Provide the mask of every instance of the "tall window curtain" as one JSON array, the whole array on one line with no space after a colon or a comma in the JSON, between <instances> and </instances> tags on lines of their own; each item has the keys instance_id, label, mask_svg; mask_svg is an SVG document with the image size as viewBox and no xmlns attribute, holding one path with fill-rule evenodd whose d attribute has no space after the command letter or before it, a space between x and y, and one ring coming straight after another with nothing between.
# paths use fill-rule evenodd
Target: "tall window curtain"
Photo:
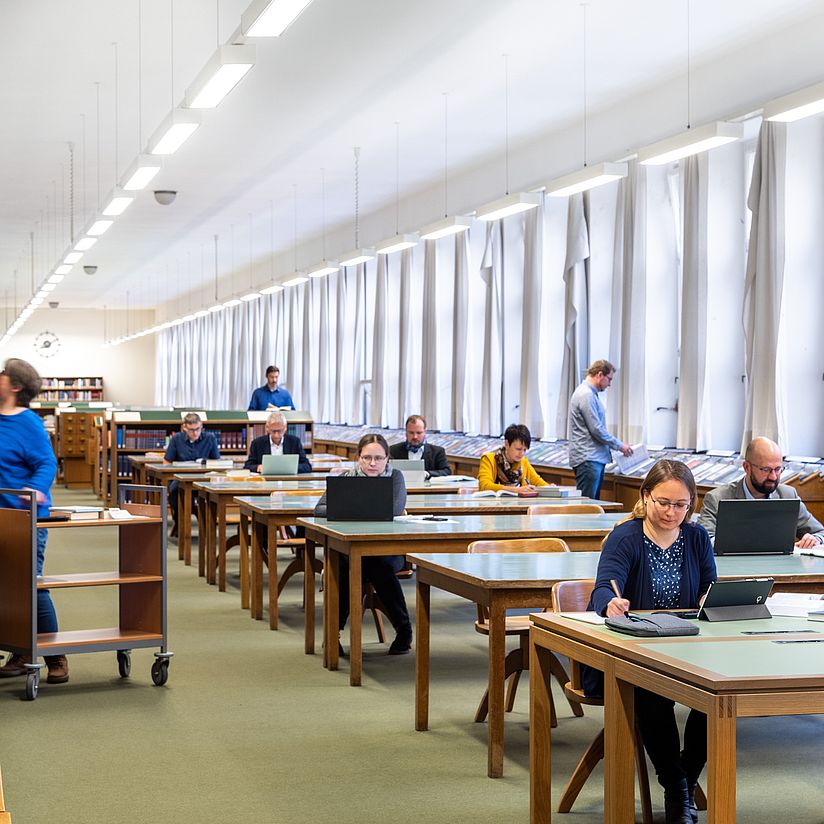
<instances>
[{"instance_id":1,"label":"tall window curtain","mask_svg":"<svg viewBox=\"0 0 824 824\"><path fill-rule=\"evenodd\" d=\"M756 436L766 436L781 444L787 444L783 406L783 395L777 355L784 275L786 143L786 124L764 121L760 130L748 202L752 217L746 268L743 323L746 346L746 363L747 388L742 449Z\"/></svg>"},{"instance_id":2,"label":"tall window curtain","mask_svg":"<svg viewBox=\"0 0 824 824\"><path fill-rule=\"evenodd\" d=\"M384 407L385 365L386 309L387 274L387 255L379 255L377 264L373 333L371 377L371 404L369 422L374 425L381 425L385 424Z\"/></svg>"},{"instance_id":3,"label":"tall window curtain","mask_svg":"<svg viewBox=\"0 0 824 824\"><path fill-rule=\"evenodd\" d=\"M451 414L449 425L453 430L461 431L465 430L465 398L468 316L469 240L469 231L457 233L454 240L454 293L452 334L453 340L452 355L453 359L452 368Z\"/></svg>"},{"instance_id":4,"label":"tall window curtain","mask_svg":"<svg viewBox=\"0 0 824 824\"><path fill-rule=\"evenodd\" d=\"M588 272L586 262L589 256L589 231L585 211L583 194L579 193L569 197L567 223L566 256L564 271L565 299L563 360L555 431L563 438L567 431L569 399L582 378L583 372L589 365L589 319L588 315L589 295Z\"/></svg>"},{"instance_id":5,"label":"tall window curtain","mask_svg":"<svg viewBox=\"0 0 824 824\"><path fill-rule=\"evenodd\" d=\"M488 224L486 231L486 243L480 269L480 276L485 288L484 329L480 427L483 434L499 434L502 430L502 282L502 221L498 220Z\"/></svg>"},{"instance_id":6,"label":"tall window curtain","mask_svg":"<svg viewBox=\"0 0 824 824\"><path fill-rule=\"evenodd\" d=\"M539 351L541 343L542 266L543 252L544 198L539 206L526 213L524 220L524 250L521 352L520 421L528 426L532 435L539 438L544 436L544 423L540 397Z\"/></svg>"},{"instance_id":7,"label":"tall window curtain","mask_svg":"<svg viewBox=\"0 0 824 824\"><path fill-rule=\"evenodd\" d=\"M608 424L616 436L624 442L633 443L644 441L646 408L645 348L646 282L646 200L644 167L631 160L627 177L621 181L616 221L613 294L620 292L620 300L612 302L612 328L621 332L614 340L617 345L610 358L619 370L608 397Z\"/></svg>"},{"instance_id":8,"label":"tall window curtain","mask_svg":"<svg viewBox=\"0 0 824 824\"><path fill-rule=\"evenodd\" d=\"M313 290L314 283L311 279L302 285L303 299L303 309L301 327L301 350L300 354L301 376L301 389L297 401L293 398L296 406L302 409L317 409L315 388L317 379L317 355L315 343L317 326L314 321Z\"/></svg>"},{"instance_id":9,"label":"tall window curtain","mask_svg":"<svg viewBox=\"0 0 824 824\"><path fill-rule=\"evenodd\" d=\"M351 359L352 369L350 387L350 400L347 421L351 423L359 423L364 421L364 383L363 356L364 348L363 331L365 327L365 289L366 269L365 264L359 264L354 267L348 267L347 276L351 273L355 283L354 296L354 323L352 329L352 340Z\"/></svg>"},{"instance_id":10,"label":"tall window curtain","mask_svg":"<svg viewBox=\"0 0 824 824\"><path fill-rule=\"evenodd\" d=\"M345 270L342 269L332 276L335 280L335 314L336 318L335 351L335 378L333 385L335 390L334 399L334 422L341 422L345 421L344 367L345 360L346 322L347 287Z\"/></svg>"},{"instance_id":11,"label":"tall window curtain","mask_svg":"<svg viewBox=\"0 0 824 824\"><path fill-rule=\"evenodd\" d=\"M332 394L330 383L332 372L330 368L331 362L330 340L331 322L329 304L330 278L320 278L318 285L318 353L317 361L318 379L318 391L316 409L313 413L318 415L320 420L327 421L332 418L333 406L331 402Z\"/></svg>"},{"instance_id":12,"label":"tall window curtain","mask_svg":"<svg viewBox=\"0 0 824 824\"><path fill-rule=\"evenodd\" d=\"M420 383L421 413L427 421L428 426L433 429L441 428L438 420L437 375L437 351L438 345L437 326L437 294L436 290L437 268L436 262L437 240L426 240L424 250L422 322L421 382Z\"/></svg>"},{"instance_id":13,"label":"tall window curtain","mask_svg":"<svg viewBox=\"0 0 824 824\"><path fill-rule=\"evenodd\" d=\"M409 320L410 316L410 286L412 263L412 249L406 249L401 252L401 261L398 292L399 308L399 330L398 359L396 372L398 384L397 389L398 402L396 422L399 426L406 416L409 400L409 372L410 338Z\"/></svg>"},{"instance_id":14,"label":"tall window curtain","mask_svg":"<svg viewBox=\"0 0 824 824\"><path fill-rule=\"evenodd\" d=\"M676 447L705 450L712 447L710 428L711 419L709 394L705 394L707 349L708 275L707 244L708 212L708 159L706 153L683 160L681 164L684 187L681 323L677 433Z\"/></svg>"}]
</instances>

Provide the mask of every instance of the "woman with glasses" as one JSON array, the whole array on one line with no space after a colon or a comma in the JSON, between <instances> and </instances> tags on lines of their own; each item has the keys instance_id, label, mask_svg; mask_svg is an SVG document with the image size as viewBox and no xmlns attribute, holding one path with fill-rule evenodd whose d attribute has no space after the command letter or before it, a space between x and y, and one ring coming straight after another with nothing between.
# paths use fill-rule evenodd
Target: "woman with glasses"
<instances>
[{"instance_id":1,"label":"woman with glasses","mask_svg":"<svg viewBox=\"0 0 824 824\"><path fill-rule=\"evenodd\" d=\"M396 632L396 636L388 651L389 655L407 654L411 650L412 628L403 591L396 575L404 566L404 555L362 557L363 578L371 583L385 608ZM406 501L406 489L402 473L393 469L389 463L389 446L381 434L367 434L360 439L357 448L357 465L345 474L357 477L391 476L393 483L393 515L397 516L403 514ZM349 565L347 557L341 556L340 564L339 627L343 628L349 615ZM326 495L324 492L313 513L319 517L326 517Z\"/></svg>"},{"instance_id":2,"label":"woman with glasses","mask_svg":"<svg viewBox=\"0 0 824 824\"><path fill-rule=\"evenodd\" d=\"M716 568L709 536L703 527L689 521L696 503L696 485L690 469L679 461L660 460L650 470L641 486L639 499L629 519L619 524L607 538L603 547L589 609L608 617L623 616L629 609L642 610L695 609L716 577ZM695 788L706 761L706 715L691 709L686 723L682 750L672 701L636 687L635 696L636 717L648 753L664 791L667 824L692 824L698 820L694 799ZM589 695L603 695L603 684L599 672L586 670L583 686Z\"/></svg>"},{"instance_id":3,"label":"woman with glasses","mask_svg":"<svg viewBox=\"0 0 824 824\"><path fill-rule=\"evenodd\" d=\"M521 497L533 497L538 494L537 487L548 485L546 481L538 475L525 455L531 444L531 433L525 425L511 424L505 429L503 445L493 452L485 454L481 457L478 474L479 491L509 491Z\"/></svg>"}]
</instances>

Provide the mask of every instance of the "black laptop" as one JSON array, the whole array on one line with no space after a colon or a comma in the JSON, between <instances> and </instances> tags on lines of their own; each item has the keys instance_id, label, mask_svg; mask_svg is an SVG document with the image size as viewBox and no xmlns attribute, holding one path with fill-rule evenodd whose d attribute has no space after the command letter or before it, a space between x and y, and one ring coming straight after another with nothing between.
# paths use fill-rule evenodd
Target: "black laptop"
<instances>
[{"instance_id":1,"label":"black laptop","mask_svg":"<svg viewBox=\"0 0 824 824\"><path fill-rule=\"evenodd\" d=\"M329 476L326 482L327 519L331 521L393 521L393 480L391 476L370 477L354 476Z\"/></svg>"},{"instance_id":2,"label":"black laptop","mask_svg":"<svg viewBox=\"0 0 824 824\"><path fill-rule=\"evenodd\" d=\"M800 499L768 499L762 500L728 499L719 501L717 514L714 550L716 555L745 554L791 554L794 548L800 505Z\"/></svg>"}]
</instances>

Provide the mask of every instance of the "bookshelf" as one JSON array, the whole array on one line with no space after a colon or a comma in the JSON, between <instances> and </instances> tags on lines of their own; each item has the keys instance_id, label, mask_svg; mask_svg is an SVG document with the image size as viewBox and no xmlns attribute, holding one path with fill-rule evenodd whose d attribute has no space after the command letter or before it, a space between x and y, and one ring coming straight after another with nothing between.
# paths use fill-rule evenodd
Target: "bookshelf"
<instances>
[{"instance_id":1,"label":"bookshelf","mask_svg":"<svg viewBox=\"0 0 824 824\"><path fill-rule=\"evenodd\" d=\"M103 378L98 376L92 377L81 377L43 377L42 382L42 389L37 398L41 401L66 401L70 402L81 401L102 401L104 396Z\"/></svg>"}]
</instances>

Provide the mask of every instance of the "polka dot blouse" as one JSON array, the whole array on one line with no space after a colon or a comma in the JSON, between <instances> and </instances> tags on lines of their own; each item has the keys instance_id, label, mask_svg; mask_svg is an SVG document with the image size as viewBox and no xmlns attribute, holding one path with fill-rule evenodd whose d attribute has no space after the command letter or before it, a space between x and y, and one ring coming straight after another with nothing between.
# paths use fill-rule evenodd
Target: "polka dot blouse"
<instances>
[{"instance_id":1,"label":"polka dot blouse","mask_svg":"<svg viewBox=\"0 0 824 824\"><path fill-rule=\"evenodd\" d=\"M656 544L645 534L644 543L651 576L653 593L653 609L671 609L679 606L681 576L681 572L684 555L684 544L683 533L680 529L677 539L669 548L663 549Z\"/></svg>"}]
</instances>

